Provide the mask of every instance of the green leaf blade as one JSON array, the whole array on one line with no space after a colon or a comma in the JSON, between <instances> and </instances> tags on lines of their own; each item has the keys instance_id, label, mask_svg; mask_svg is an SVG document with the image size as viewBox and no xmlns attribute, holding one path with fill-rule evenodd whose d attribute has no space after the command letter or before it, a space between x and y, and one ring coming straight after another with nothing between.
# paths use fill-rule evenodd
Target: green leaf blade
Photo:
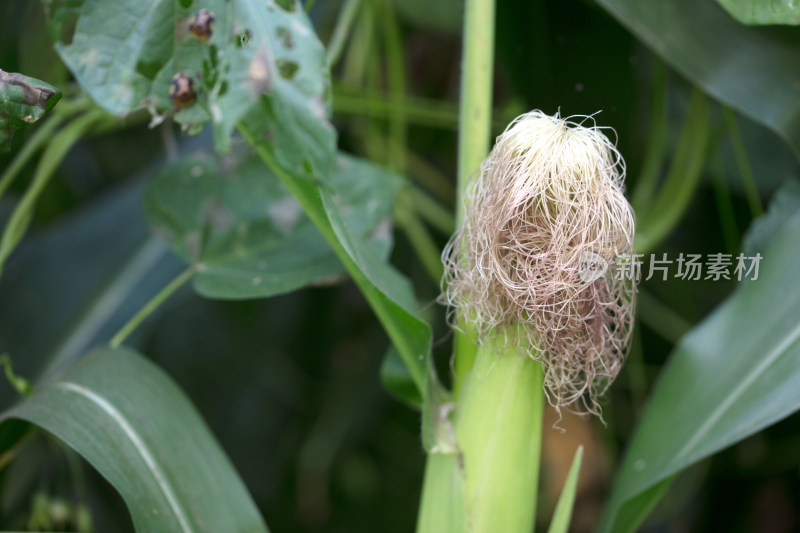
<instances>
[{"instance_id":1,"label":"green leaf blade","mask_svg":"<svg viewBox=\"0 0 800 533\"><path fill-rule=\"evenodd\" d=\"M218 151L229 151L231 133L241 122L256 135L269 137L271 141L267 147L282 168L299 170L305 179L325 179L335 159L335 132L327 117L330 91L324 47L316 36L308 18L295 0L290 3L295 9L285 9L273 1L249 0L208 0L202 7L211 11L216 22L209 38L201 38L189 31L192 20L200 6L185 7L175 0L127 0L111 3L100 0L84 0L78 7L78 22L70 43L56 42L56 49L79 83L100 106L115 114L124 115L139 109L150 109L156 123L170 115L190 133L197 133L210 121ZM191 79L196 102L183 107L175 105L169 97L173 78L178 73ZM65 14L77 6L55 2L51 19L57 25L66 19Z\"/></svg>"},{"instance_id":2,"label":"green leaf blade","mask_svg":"<svg viewBox=\"0 0 800 533\"><path fill-rule=\"evenodd\" d=\"M734 18L741 23L749 25L762 25L775 24L796 25L800 24L800 5L790 0L717 0L722 7Z\"/></svg>"},{"instance_id":3,"label":"green leaf blade","mask_svg":"<svg viewBox=\"0 0 800 533\"><path fill-rule=\"evenodd\" d=\"M774 238L762 259L758 279L744 282L731 297L700 325L683 338L664 369L621 466L600 530L605 531L633 531L639 524L619 518L634 516L643 521L647 514L636 510L637 505L654 505L653 497L641 498L646 494L661 495L667 486L663 483L685 468L788 416L800 408L800 390L796 385L800 377L800 288L796 281L796 265L800 259L800 216L794 216Z\"/></svg>"},{"instance_id":4,"label":"green leaf blade","mask_svg":"<svg viewBox=\"0 0 800 533\"><path fill-rule=\"evenodd\" d=\"M232 154L221 159L209 154L191 156L166 167L149 183L145 196L145 211L153 231L166 239L178 254L195 268L194 284L199 293L212 298L237 299L267 297L291 291L304 286L339 279L343 271L340 261L301 207L278 179L255 154L244 150L235 150ZM342 154L329 181L339 191L346 213L345 222L383 260L391 248L391 214L397 193L403 183L400 177L377 166Z\"/></svg>"},{"instance_id":5,"label":"green leaf blade","mask_svg":"<svg viewBox=\"0 0 800 533\"><path fill-rule=\"evenodd\" d=\"M119 491L129 508L137 531L215 532L220 531L266 532L267 528L230 462L188 399L162 371L133 351L102 349L87 357L57 380L41 386L30 396L4 413L0 420L22 419L46 429L82 455Z\"/></svg>"},{"instance_id":6,"label":"green leaf blade","mask_svg":"<svg viewBox=\"0 0 800 533\"><path fill-rule=\"evenodd\" d=\"M800 34L789 32L784 28L755 28L743 26L734 20L712 0L667 0L659 2L643 2L636 0L598 0L599 4L670 65L713 97L779 134L800 157L800 87L797 83L796 66L800 61Z\"/></svg>"},{"instance_id":7,"label":"green leaf blade","mask_svg":"<svg viewBox=\"0 0 800 533\"><path fill-rule=\"evenodd\" d=\"M555 509L548 531L548 533L568 533L578 486L579 475L583 456L583 446L579 446L576 452L566 480Z\"/></svg>"}]
</instances>

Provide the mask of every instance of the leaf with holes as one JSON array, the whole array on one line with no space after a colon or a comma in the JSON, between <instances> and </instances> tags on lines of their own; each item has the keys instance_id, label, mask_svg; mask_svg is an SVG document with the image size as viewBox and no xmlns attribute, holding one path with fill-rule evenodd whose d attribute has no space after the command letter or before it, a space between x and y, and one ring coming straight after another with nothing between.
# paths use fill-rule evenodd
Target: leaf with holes
<instances>
[{"instance_id":1,"label":"leaf with holes","mask_svg":"<svg viewBox=\"0 0 800 533\"><path fill-rule=\"evenodd\" d=\"M329 103L329 79L324 49L297 0L122 0L114 2L91 0L72 0L52 0L48 4L54 33L59 40L56 49L77 80L99 105L116 114L126 114L141 108L150 109L157 121L170 113L189 132L198 132L206 122L212 122L217 149L227 151L232 130L242 121L253 131L270 139L268 147L278 164L308 178L325 179L335 156L335 133L327 118ZM74 34L68 34L69 13L78 13Z\"/></svg>"},{"instance_id":2,"label":"leaf with holes","mask_svg":"<svg viewBox=\"0 0 800 533\"><path fill-rule=\"evenodd\" d=\"M167 166L149 183L145 198L146 215L154 232L164 237L181 257L196 268L195 287L204 296L216 298L246 298L265 297L287 292L309 284L337 278L343 270L339 260L295 199L255 154L237 147L233 154L222 158L209 154L198 154ZM341 154L330 178L330 184L339 194L348 227L363 239L379 257L386 258L391 246L391 214L396 194L402 184L400 177L378 166Z\"/></svg>"},{"instance_id":3,"label":"leaf with holes","mask_svg":"<svg viewBox=\"0 0 800 533\"><path fill-rule=\"evenodd\" d=\"M674 476L687 467L800 410L800 300L800 286L797 282L797 265L800 261L800 215L795 215L773 238L760 263L758 277L745 282L708 318L683 338L664 369L654 390L620 469L600 527L603 532L634 532L664 492ZM745 268L751 267L751 261L745 261Z\"/></svg>"},{"instance_id":4,"label":"leaf with holes","mask_svg":"<svg viewBox=\"0 0 800 533\"><path fill-rule=\"evenodd\" d=\"M246 129L242 128L244 136L298 201L307 215L320 231L373 309L397 350L421 395L426 391L426 367L431 349L431 327L417 315L417 305L411 284L403 276L377 254L349 224L347 216L349 203L343 194L323 183L297 179L290 172L286 172L276 164L268 147L268 139L254 135Z\"/></svg>"},{"instance_id":5,"label":"leaf with holes","mask_svg":"<svg viewBox=\"0 0 800 533\"><path fill-rule=\"evenodd\" d=\"M45 429L79 453L117 489L128 507L137 531L267 533L267 528L255 505L232 465L189 400L164 372L133 351L102 349L88 356L60 378L42 386L0 416L5 432L18 429L18 419Z\"/></svg>"}]
</instances>

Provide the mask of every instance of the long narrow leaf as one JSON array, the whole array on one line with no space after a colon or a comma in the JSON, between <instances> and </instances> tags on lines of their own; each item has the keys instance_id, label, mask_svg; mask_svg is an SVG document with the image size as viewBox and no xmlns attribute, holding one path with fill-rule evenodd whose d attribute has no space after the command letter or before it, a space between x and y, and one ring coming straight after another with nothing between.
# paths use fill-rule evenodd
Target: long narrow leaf
<instances>
[{"instance_id":1,"label":"long narrow leaf","mask_svg":"<svg viewBox=\"0 0 800 533\"><path fill-rule=\"evenodd\" d=\"M548 531L548 533L567 533L569 529L574 504L578 486L579 475L583 456L583 446L579 446L576 452L566 480L555 509Z\"/></svg>"},{"instance_id":2,"label":"long narrow leaf","mask_svg":"<svg viewBox=\"0 0 800 533\"><path fill-rule=\"evenodd\" d=\"M664 492L674 476L689 466L800 410L800 299L800 284L797 279L797 265L800 261L800 215L795 215L773 238L760 263L758 278L743 282L736 292L708 318L686 336L673 353L655 388L622 464L601 524L600 532L634 532Z\"/></svg>"},{"instance_id":3,"label":"long narrow leaf","mask_svg":"<svg viewBox=\"0 0 800 533\"><path fill-rule=\"evenodd\" d=\"M137 531L188 533L267 533L267 527L232 465L188 399L164 372L133 351L102 349L87 357L59 379L40 387L36 391L0 416L0 421L23 420L47 430L83 456L118 490L130 511Z\"/></svg>"}]
</instances>

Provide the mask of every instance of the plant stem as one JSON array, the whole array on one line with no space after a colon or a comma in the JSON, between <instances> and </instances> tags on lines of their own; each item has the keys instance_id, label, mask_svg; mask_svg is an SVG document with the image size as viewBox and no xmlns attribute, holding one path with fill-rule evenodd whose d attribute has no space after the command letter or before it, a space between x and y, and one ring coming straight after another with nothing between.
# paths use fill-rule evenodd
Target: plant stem
<instances>
[{"instance_id":1,"label":"plant stem","mask_svg":"<svg viewBox=\"0 0 800 533\"><path fill-rule=\"evenodd\" d=\"M730 192L728 185L719 151L715 150L714 156L711 162L711 166L715 197L719 214L720 221L727 250L730 254L735 254L739 248L740 240L739 232L736 221L735 214Z\"/></svg>"},{"instance_id":2,"label":"plant stem","mask_svg":"<svg viewBox=\"0 0 800 533\"><path fill-rule=\"evenodd\" d=\"M394 11L394 7L390 0L383 0L383 30L386 54L386 75L391 96L387 96L390 100L392 111L389 122L390 143L388 153L393 169L405 173L406 169L407 135L407 123L404 115L401 110L405 105L406 94L405 69L400 32Z\"/></svg>"},{"instance_id":3,"label":"plant stem","mask_svg":"<svg viewBox=\"0 0 800 533\"><path fill-rule=\"evenodd\" d=\"M436 229L446 236L452 234L455 228L455 221L451 211L438 203L438 202L416 187L412 186L407 188L408 194L416 212Z\"/></svg>"},{"instance_id":4,"label":"plant stem","mask_svg":"<svg viewBox=\"0 0 800 533\"><path fill-rule=\"evenodd\" d=\"M665 156L668 140L668 121L666 115L667 72L666 67L658 58L654 59L652 82L653 86L651 100L650 129L642 169L633 194L632 203L637 213L645 210L652 200L657 186L663 160Z\"/></svg>"},{"instance_id":5,"label":"plant stem","mask_svg":"<svg viewBox=\"0 0 800 533\"><path fill-rule=\"evenodd\" d=\"M460 96L460 123L458 147L458 172L456 206L456 223L460 224L463 217L465 193L470 176L479 169L482 160L488 154L491 129L492 93L494 62L495 0L466 0L463 45L464 50ZM457 398L463 383L472 366L475 356L475 345L466 334L456 330L454 338L454 394ZM462 322L461 330L466 331L465 326Z\"/></svg>"},{"instance_id":6,"label":"plant stem","mask_svg":"<svg viewBox=\"0 0 800 533\"><path fill-rule=\"evenodd\" d=\"M479 168L482 161L489 151L489 139L491 132L492 93L494 62L495 0L467 0L463 44L464 49L460 95L460 109L458 151L458 198L463 199L469 177ZM457 207L457 220L459 224L463 216L463 206L459 203Z\"/></svg>"},{"instance_id":7,"label":"plant stem","mask_svg":"<svg viewBox=\"0 0 800 533\"><path fill-rule=\"evenodd\" d=\"M0 274L6 260L13 251L24 235L32 219L35 206L38 199L55 171L63 159L77 141L81 139L91 126L103 119L107 114L99 109L94 109L75 119L61 130L50 142L40 159L31 182L22 198L16 206L10 218L7 223L0 240Z\"/></svg>"},{"instance_id":8,"label":"plant stem","mask_svg":"<svg viewBox=\"0 0 800 533\"><path fill-rule=\"evenodd\" d=\"M27 141L4 172L0 178L0 197L4 193L24 166L31 158L51 137L62 121L58 114L50 117L42 124L39 127Z\"/></svg>"},{"instance_id":9,"label":"plant stem","mask_svg":"<svg viewBox=\"0 0 800 533\"><path fill-rule=\"evenodd\" d=\"M338 87L334 88L334 99L333 104L334 112L342 114L350 114L371 116L375 118L387 118L396 112L397 100L391 93L380 94L376 95L369 93L356 93ZM416 97L407 97L398 111L411 123L428 127L455 130L458 124L458 117L457 110L450 103Z\"/></svg>"},{"instance_id":10,"label":"plant stem","mask_svg":"<svg viewBox=\"0 0 800 533\"><path fill-rule=\"evenodd\" d=\"M754 218L763 214L763 208L752 169L749 162L746 151L738 126L735 112L726 107L723 112L726 127L734 152L735 157L743 182L752 216Z\"/></svg>"},{"instance_id":11,"label":"plant stem","mask_svg":"<svg viewBox=\"0 0 800 533\"><path fill-rule=\"evenodd\" d=\"M527 533L532 531L536 515L537 493L544 397L541 364L511 345L503 346L505 339L500 335L492 339L488 339L478 350L467 388L456 416L456 437L463 454L466 483L466 507L473 533L500 531L507 533Z\"/></svg>"},{"instance_id":12,"label":"plant stem","mask_svg":"<svg viewBox=\"0 0 800 533\"><path fill-rule=\"evenodd\" d=\"M329 67L332 69L340 58L346 41L350 34L351 29L361 3L360 0L346 0L344 5L341 10L334 29L327 51L327 59ZM314 0L310 0L309 3L313 4Z\"/></svg>"},{"instance_id":13,"label":"plant stem","mask_svg":"<svg viewBox=\"0 0 800 533\"><path fill-rule=\"evenodd\" d=\"M461 456L451 453L437 453L433 452L428 454L426 462L417 529L417 533L465 533L465 514L463 498L463 472L460 464Z\"/></svg>"},{"instance_id":14,"label":"plant stem","mask_svg":"<svg viewBox=\"0 0 800 533\"><path fill-rule=\"evenodd\" d=\"M411 206L406 204L398 207L397 217L396 218L399 225L403 230L421 262L434 284L438 285L443 275L443 266L440 257L440 250L430 235L426 227L419 219L416 212Z\"/></svg>"},{"instance_id":15,"label":"plant stem","mask_svg":"<svg viewBox=\"0 0 800 533\"><path fill-rule=\"evenodd\" d=\"M461 456L430 453L417 533L438 533L445 531L480 533L530 533L533 528L536 512L539 464L544 401L543 378L540 363L522 353L500 333L482 344L476 355L475 363L456 406L455 435Z\"/></svg>"},{"instance_id":16,"label":"plant stem","mask_svg":"<svg viewBox=\"0 0 800 533\"><path fill-rule=\"evenodd\" d=\"M191 279L195 272L193 268L189 268L183 272L174 279L149 301L134 317L130 319L110 341L110 345L113 349L119 347L132 332L156 309L168 298L182 286Z\"/></svg>"},{"instance_id":17,"label":"plant stem","mask_svg":"<svg viewBox=\"0 0 800 533\"><path fill-rule=\"evenodd\" d=\"M448 217L453 220L452 227L455 228L455 220L450 207L454 205L455 188L453 182L438 169L426 160L415 153L410 149L407 154L410 177L424 185L426 189L448 207Z\"/></svg>"},{"instance_id":18,"label":"plant stem","mask_svg":"<svg viewBox=\"0 0 800 533\"><path fill-rule=\"evenodd\" d=\"M707 98L703 92L698 89L694 89L676 150L669 171L662 187L646 212L641 215L639 226L635 240L636 253L646 254L655 248L674 229L689 206L699 183L705 164L705 158L710 140L710 124Z\"/></svg>"}]
</instances>

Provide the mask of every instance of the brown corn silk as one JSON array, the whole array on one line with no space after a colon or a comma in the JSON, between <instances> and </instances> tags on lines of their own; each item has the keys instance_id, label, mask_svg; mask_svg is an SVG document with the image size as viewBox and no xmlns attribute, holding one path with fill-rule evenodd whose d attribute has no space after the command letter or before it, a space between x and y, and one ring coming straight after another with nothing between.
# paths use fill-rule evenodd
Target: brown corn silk
<instances>
[{"instance_id":1,"label":"brown corn silk","mask_svg":"<svg viewBox=\"0 0 800 533\"><path fill-rule=\"evenodd\" d=\"M451 324L456 325L456 313L482 341L499 334L543 365L545 390L550 403L558 409L566 407L575 412L601 414L598 400L620 371L629 347L634 314L636 276L625 276L626 269L615 268L633 256L634 213L624 194L624 162L614 145L590 117L551 117L537 110L522 115L509 125L470 182L464 198L464 221L443 251L444 272L442 301L448 305ZM587 257L610 266L604 273L586 271Z\"/></svg>"}]
</instances>

